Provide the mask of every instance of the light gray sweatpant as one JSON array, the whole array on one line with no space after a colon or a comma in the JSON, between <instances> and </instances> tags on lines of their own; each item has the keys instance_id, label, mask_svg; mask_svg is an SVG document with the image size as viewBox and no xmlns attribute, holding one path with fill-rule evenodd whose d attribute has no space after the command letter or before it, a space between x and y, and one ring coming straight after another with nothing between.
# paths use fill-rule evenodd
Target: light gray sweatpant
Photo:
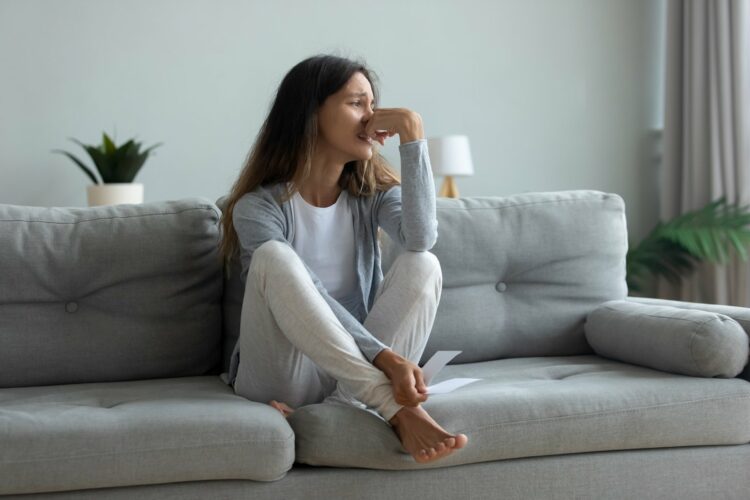
<instances>
[{"instance_id":1,"label":"light gray sweatpant","mask_svg":"<svg viewBox=\"0 0 750 500\"><path fill-rule=\"evenodd\" d=\"M240 355L234 387L235 393L253 401L267 403L274 398L295 407L324 401L343 402L374 410L387 422L403 407L394 401L392 385L386 375L368 361L320 294L300 258L289 245L276 241L267 241L254 252L248 272L242 308L238 346ZM415 363L419 361L431 331L442 290L442 273L438 259L432 253L407 251L398 256L377 291L375 302L364 323L365 328L395 352Z\"/></svg>"}]
</instances>

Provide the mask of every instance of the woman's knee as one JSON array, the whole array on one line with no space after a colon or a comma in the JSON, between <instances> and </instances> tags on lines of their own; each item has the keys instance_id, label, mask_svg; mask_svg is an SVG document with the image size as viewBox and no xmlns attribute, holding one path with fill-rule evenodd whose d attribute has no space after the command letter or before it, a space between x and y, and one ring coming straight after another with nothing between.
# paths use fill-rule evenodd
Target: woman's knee
<instances>
[{"instance_id":1,"label":"woman's knee","mask_svg":"<svg viewBox=\"0 0 750 500\"><path fill-rule=\"evenodd\" d=\"M284 262L288 264L290 259L295 258L296 254L290 246L282 242L274 240L269 240L260 245L253 253L251 259L249 272L256 274L260 271L265 271L279 267L283 267Z\"/></svg>"},{"instance_id":2,"label":"woman's knee","mask_svg":"<svg viewBox=\"0 0 750 500\"><path fill-rule=\"evenodd\" d=\"M442 282L442 270L441 265L438 259L433 253L426 251L421 252L409 251L403 251L396 259L393 266L398 265L403 268L402 272L406 272L410 274L415 274L420 282L424 282L430 279L434 279Z\"/></svg>"},{"instance_id":3,"label":"woman's knee","mask_svg":"<svg viewBox=\"0 0 750 500\"><path fill-rule=\"evenodd\" d=\"M287 257L290 253L294 254L294 250L286 243L276 240L268 240L259 246L253 253L253 261L257 258L261 260L272 259L270 260Z\"/></svg>"}]
</instances>

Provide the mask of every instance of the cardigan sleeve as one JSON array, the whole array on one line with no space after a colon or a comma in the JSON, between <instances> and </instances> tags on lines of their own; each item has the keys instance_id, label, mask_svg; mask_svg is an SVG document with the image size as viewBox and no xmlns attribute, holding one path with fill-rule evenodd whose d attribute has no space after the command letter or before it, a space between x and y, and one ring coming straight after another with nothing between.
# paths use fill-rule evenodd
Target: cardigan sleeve
<instances>
[{"instance_id":1,"label":"cardigan sleeve","mask_svg":"<svg viewBox=\"0 0 750 500\"><path fill-rule=\"evenodd\" d=\"M408 251L426 251L431 249L436 242L438 234L437 228L435 187L429 159L426 139L419 139L399 146L401 161L401 185L392 187L384 193L377 208L377 217L378 225L383 228L392 240Z\"/></svg>"},{"instance_id":2,"label":"cardigan sleeve","mask_svg":"<svg viewBox=\"0 0 750 500\"><path fill-rule=\"evenodd\" d=\"M270 194L254 191L243 196L236 204L233 211L233 224L237 234L241 249L241 261L242 265L241 280L244 289L250 264L254 251L264 243L273 240L285 243L293 248L285 236L285 219L280 207ZM321 281L307 264L302 261L317 289L342 325L350 334L365 357L371 362L386 346L362 325L346 308L329 294Z\"/></svg>"}]
</instances>

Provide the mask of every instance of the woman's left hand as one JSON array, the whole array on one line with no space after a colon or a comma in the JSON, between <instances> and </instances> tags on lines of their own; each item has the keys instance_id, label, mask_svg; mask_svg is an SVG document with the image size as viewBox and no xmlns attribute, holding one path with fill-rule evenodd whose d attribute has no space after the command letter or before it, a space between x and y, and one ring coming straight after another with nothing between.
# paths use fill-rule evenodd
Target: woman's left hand
<instances>
[{"instance_id":1,"label":"woman's left hand","mask_svg":"<svg viewBox=\"0 0 750 500\"><path fill-rule=\"evenodd\" d=\"M373 365L382 371L391 381L394 398L397 404L404 406L417 406L428 399L427 389L421 368L416 364L401 356L393 351L389 348L385 348L373 359Z\"/></svg>"},{"instance_id":2,"label":"woman's left hand","mask_svg":"<svg viewBox=\"0 0 750 500\"><path fill-rule=\"evenodd\" d=\"M417 113L411 110L404 108L376 108L371 116L368 120L365 127L365 133L370 137L384 145L385 139L397 134L399 135L401 144L424 138L424 134L421 116Z\"/></svg>"}]
</instances>

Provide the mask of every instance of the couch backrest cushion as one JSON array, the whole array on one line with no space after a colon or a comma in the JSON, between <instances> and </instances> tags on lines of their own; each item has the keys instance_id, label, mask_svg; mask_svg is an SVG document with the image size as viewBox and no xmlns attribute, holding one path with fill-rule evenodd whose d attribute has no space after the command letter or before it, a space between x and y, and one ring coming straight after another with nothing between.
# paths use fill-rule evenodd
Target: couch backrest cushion
<instances>
[{"instance_id":1,"label":"couch backrest cushion","mask_svg":"<svg viewBox=\"0 0 750 500\"><path fill-rule=\"evenodd\" d=\"M220 212L213 203L200 197L173 201L78 208L52 208L6 205L0 207L0 388L203 375L217 367L221 356L221 306L223 279L218 251Z\"/></svg>"},{"instance_id":2,"label":"couch backrest cushion","mask_svg":"<svg viewBox=\"0 0 750 500\"><path fill-rule=\"evenodd\" d=\"M457 199L437 198L438 241L431 251L439 258L443 273L443 291L433 329L422 359L423 363L437 350L463 350L454 363L471 362L512 357L593 354L586 341L583 326L587 314L604 301L626 297L625 260L628 246L624 200L619 195L590 190L569 191L526 193L503 197L480 197ZM401 250L384 234L382 267L385 274Z\"/></svg>"}]
</instances>

